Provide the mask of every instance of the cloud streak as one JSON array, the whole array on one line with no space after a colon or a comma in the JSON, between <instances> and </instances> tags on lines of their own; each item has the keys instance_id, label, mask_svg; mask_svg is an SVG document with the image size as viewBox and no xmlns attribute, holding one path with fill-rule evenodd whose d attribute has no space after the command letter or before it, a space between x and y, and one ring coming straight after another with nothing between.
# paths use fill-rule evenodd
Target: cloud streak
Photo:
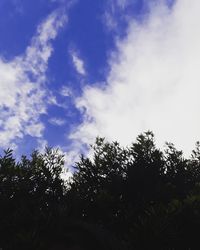
<instances>
[{"instance_id":1,"label":"cloud streak","mask_svg":"<svg viewBox=\"0 0 200 250\"><path fill-rule=\"evenodd\" d=\"M49 15L38 27L36 35L32 38L31 43L24 54L15 58L11 61L7 61L0 56L0 135L1 147L16 147L16 140L22 138L27 135L41 139L44 127L40 120L40 115L46 112L46 104L45 100L48 91L45 86L46 78L45 72L47 71L48 62L53 50L51 43L52 40L55 39L59 30L66 21L66 16L58 10Z\"/></svg>"},{"instance_id":2,"label":"cloud streak","mask_svg":"<svg viewBox=\"0 0 200 250\"><path fill-rule=\"evenodd\" d=\"M86 74L85 69L84 63L82 59L78 56L76 52L72 51L71 54L72 59L74 66L76 70L80 75L84 75Z\"/></svg>"},{"instance_id":3,"label":"cloud streak","mask_svg":"<svg viewBox=\"0 0 200 250\"><path fill-rule=\"evenodd\" d=\"M198 10L200 9L200 2L196 0L189 2L186 0L177 0L172 9L169 9L163 0L158 4L153 5L149 14L139 23L132 19L129 23L127 35L124 39L116 41L117 45L117 51L113 52L109 62L111 69L107 77L106 88L97 83L96 86L86 86L81 97L76 100L77 107L83 113L84 121L69 137L75 141L83 143L92 143L97 135L104 136L109 140L118 140L124 145L130 144L138 134L146 130L153 130L156 134L158 146L162 146L165 141L170 140L176 145L181 148L188 154L192 149L196 140L200 139L199 129L200 125L199 107L200 103L199 95L200 89L200 73L199 69L200 61L200 34L199 30L200 18Z\"/></svg>"},{"instance_id":4,"label":"cloud streak","mask_svg":"<svg viewBox=\"0 0 200 250\"><path fill-rule=\"evenodd\" d=\"M55 126L62 126L66 124L66 120L60 118L54 117L50 119L49 118L49 123L50 123Z\"/></svg>"}]
</instances>

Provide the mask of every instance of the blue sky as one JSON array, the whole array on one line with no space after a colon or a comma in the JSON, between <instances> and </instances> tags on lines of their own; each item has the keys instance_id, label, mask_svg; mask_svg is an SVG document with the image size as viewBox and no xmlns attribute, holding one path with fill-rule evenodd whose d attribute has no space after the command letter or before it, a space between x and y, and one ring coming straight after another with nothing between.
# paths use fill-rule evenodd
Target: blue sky
<instances>
[{"instance_id":1,"label":"blue sky","mask_svg":"<svg viewBox=\"0 0 200 250\"><path fill-rule=\"evenodd\" d=\"M125 146L131 143L138 134L149 129L154 131L156 136L158 145L162 147L167 140L173 141L178 147L184 149L186 153L190 152L196 141L200 139L199 128L200 123L199 114L199 99L198 95L200 78L198 66L200 62L200 36L198 28L200 21L198 11L200 3L196 0L189 4L186 0L169 1L165 0L68 0L0 0L0 132L1 150L9 147L14 148L17 155L28 154L35 148L42 150L45 145L57 147L66 154L68 165L72 164L80 153L89 153L86 145L93 143L96 136L102 136L110 140L118 140Z\"/></svg>"}]
</instances>

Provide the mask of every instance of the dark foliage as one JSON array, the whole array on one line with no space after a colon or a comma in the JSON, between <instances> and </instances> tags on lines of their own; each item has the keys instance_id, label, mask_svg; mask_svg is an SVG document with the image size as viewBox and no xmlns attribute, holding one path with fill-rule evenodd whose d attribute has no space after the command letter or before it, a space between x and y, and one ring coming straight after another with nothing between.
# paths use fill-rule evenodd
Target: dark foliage
<instances>
[{"instance_id":1,"label":"dark foliage","mask_svg":"<svg viewBox=\"0 0 200 250\"><path fill-rule=\"evenodd\" d=\"M82 156L75 167L75 172L71 180L65 183L60 176L64 168L63 156L56 151L48 148L44 154L34 152L30 159L23 156L19 162L14 159L11 150L6 150L4 156L0 157L0 246L3 250L16 249L97 249L134 249L138 250L149 249L182 249L199 249L199 242L198 238L200 225L200 144L198 143L190 158L186 159L183 155L182 151L178 151L173 144L166 144L166 150L162 151L155 146L153 132L147 132L138 136L136 142L127 148L123 148L116 142L109 143L101 138L97 138L96 143L92 147L94 154L92 159Z\"/></svg>"}]
</instances>

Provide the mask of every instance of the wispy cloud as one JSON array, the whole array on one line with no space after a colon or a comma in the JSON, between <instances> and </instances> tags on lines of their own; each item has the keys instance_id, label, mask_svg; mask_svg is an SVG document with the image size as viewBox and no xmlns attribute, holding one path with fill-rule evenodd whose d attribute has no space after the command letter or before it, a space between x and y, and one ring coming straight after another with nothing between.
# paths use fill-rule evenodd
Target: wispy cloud
<instances>
[{"instance_id":1,"label":"wispy cloud","mask_svg":"<svg viewBox=\"0 0 200 250\"><path fill-rule=\"evenodd\" d=\"M84 63L84 61L79 57L75 51L71 51L71 55L74 66L76 70L79 74L84 75L86 74Z\"/></svg>"},{"instance_id":2,"label":"wispy cloud","mask_svg":"<svg viewBox=\"0 0 200 250\"><path fill-rule=\"evenodd\" d=\"M48 65L48 61L52 53L53 49L51 44L51 40L55 39L58 31L66 21L66 16L58 10L49 15L46 20L45 20L38 26L36 35L32 38L31 43L24 54L15 58L11 61L7 61L0 57L0 134L1 147L12 147L16 146L15 141L16 139L23 138L26 134L34 137L41 138L44 128L44 126L40 120L40 115L46 112L46 108L45 97L48 91L45 87L46 78L45 73Z\"/></svg>"},{"instance_id":3,"label":"wispy cloud","mask_svg":"<svg viewBox=\"0 0 200 250\"><path fill-rule=\"evenodd\" d=\"M110 59L110 65L111 69L107 79L107 88L98 85L85 87L83 96L76 100L77 106L82 111L84 118L84 122L71 134L71 138L82 143L92 143L97 135L104 136L110 140L118 140L124 145L129 144L139 133L149 129L154 131L157 137L157 141L159 145L163 145L166 140L170 140L187 153L192 149L196 140L200 139L199 131L200 123L199 109L200 103L199 95L200 89L200 73L199 69L200 61L200 30L199 32L200 18L199 12L200 6L200 2L197 0L190 1L186 0L177 0L172 10L168 8L163 2L153 6L151 11L142 23L138 23L134 20L130 21L126 37L122 40L116 41L117 45L117 50Z\"/></svg>"},{"instance_id":4,"label":"wispy cloud","mask_svg":"<svg viewBox=\"0 0 200 250\"><path fill-rule=\"evenodd\" d=\"M65 86L63 86L60 91L60 95L67 97L72 95L72 91L69 87Z\"/></svg>"},{"instance_id":5,"label":"wispy cloud","mask_svg":"<svg viewBox=\"0 0 200 250\"><path fill-rule=\"evenodd\" d=\"M119 29L119 23L123 20L129 21L128 20L129 18L127 14L127 9L131 6L132 6L132 10L136 2L135 0L109 0L106 2L106 6L105 11L102 18L103 24L105 24L108 29L108 30L112 30Z\"/></svg>"},{"instance_id":6,"label":"wispy cloud","mask_svg":"<svg viewBox=\"0 0 200 250\"><path fill-rule=\"evenodd\" d=\"M49 118L49 123L53 124L51 125L60 126L64 126L62 125L66 124L66 120L65 120L61 118L54 117L50 119Z\"/></svg>"}]
</instances>

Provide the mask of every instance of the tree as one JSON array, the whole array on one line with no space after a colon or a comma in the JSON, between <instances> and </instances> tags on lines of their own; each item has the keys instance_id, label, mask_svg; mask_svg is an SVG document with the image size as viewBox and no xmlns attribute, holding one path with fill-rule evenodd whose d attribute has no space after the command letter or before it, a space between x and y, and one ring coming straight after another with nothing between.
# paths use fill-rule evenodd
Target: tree
<instances>
[{"instance_id":1,"label":"tree","mask_svg":"<svg viewBox=\"0 0 200 250\"><path fill-rule=\"evenodd\" d=\"M116 234L118 238L129 243L137 249L144 249L148 248L161 249L183 249L184 243L183 244L178 240L180 236L185 234L179 232L182 225L182 231L190 233L185 224L179 223L181 219L191 217L188 209L183 216L183 211L185 211L185 202L194 190L198 190L197 186L199 182L199 147L194 151L192 159L185 159L182 152L176 149L172 143L166 143L166 150L162 151L156 147L153 133L149 131L138 136L135 143L127 148L123 148L116 142L110 143L101 138L97 138L96 144L93 147L94 153L92 159L82 156L76 167L77 172L74 175L71 189L79 201L79 211L77 211L79 218L88 221L102 225ZM185 240L186 247L194 244ZM133 238L139 237L137 244ZM180 204L172 209L173 204ZM190 207L194 209L194 202ZM175 237L174 241L169 237ZM195 217L199 220L199 216Z\"/></svg>"},{"instance_id":2,"label":"tree","mask_svg":"<svg viewBox=\"0 0 200 250\"><path fill-rule=\"evenodd\" d=\"M58 151L50 149L46 149L46 151L43 155L36 151L32 154L30 159L29 159L23 155L20 162L16 162L12 155L12 151L10 150L5 151L5 155L0 158L0 222L0 238L1 246L7 246L7 249L16 249L17 246L21 248L23 247L18 245L18 243L23 241L22 238L30 243L32 240L32 247L36 247L34 244L39 233L42 229L41 222L42 220L46 221L57 213L58 207L63 201L65 192L64 183L60 175L64 165L63 156L58 154Z\"/></svg>"},{"instance_id":3,"label":"tree","mask_svg":"<svg viewBox=\"0 0 200 250\"><path fill-rule=\"evenodd\" d=\"M103 138L97 138L96 143L92 146L93 156L89 157L82 156L76 164L72 180L66 184L61 177L64 166L63 156L56 150L48 149L42 154L34 150L30 158L23 156L19 162L15 160L11 150L6 150L4 156L0 156L0 246L7 250L12 249L57 249L78 247L82 249L121 249L134 249L138 250L151 249L163 249L167 250L174 249L194 249L198 242L198 233L200 222L200 146L198 142L190 158L185 158L182 151L176 149L173 144L167 142L165 151L157 149L153 133L149 131L138 136L135 142L123 149L118 142L108 142Z\"/></svg>"}]
</instances>

